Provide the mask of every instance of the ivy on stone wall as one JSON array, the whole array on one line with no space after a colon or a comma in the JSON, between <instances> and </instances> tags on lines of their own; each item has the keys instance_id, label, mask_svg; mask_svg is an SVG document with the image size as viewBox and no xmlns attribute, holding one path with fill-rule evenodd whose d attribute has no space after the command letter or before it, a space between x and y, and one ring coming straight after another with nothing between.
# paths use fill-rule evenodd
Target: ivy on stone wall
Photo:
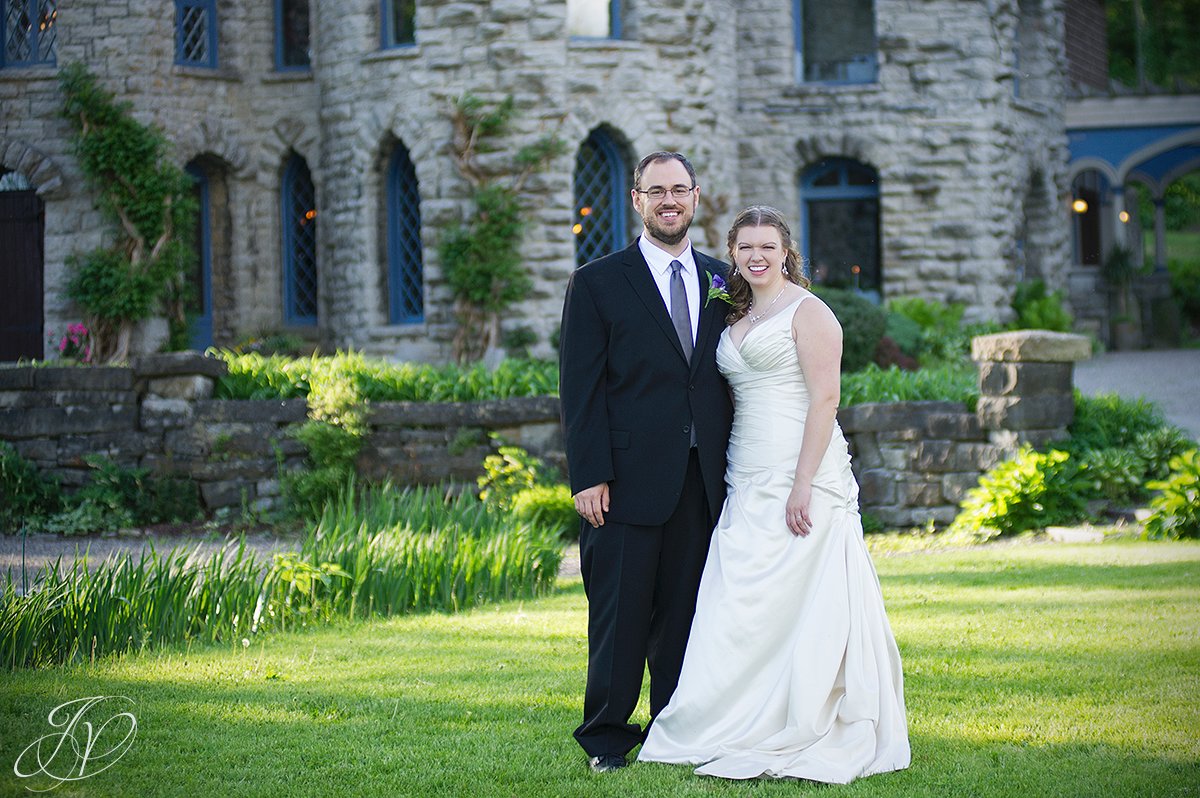
<instances>
[{"instance_id":1,"label":"ivy on stone wall","mask_svg":"<svg viewBox=\"0 0 1200 798\"><path fill-rule=\"evenodd\" d=\"M187 277L194 265L195 249L188 237L194 233L197 209L189 176L169 158L169 145L160 130L133 119L128 102L118 102L113 93L101 88L86 67L77 63L64 68L58 77L64 96L62 115L72 124L74 149L89 185L96 193L97 206L112 226L109 245L72 256L68 262L72 269L67 291L88 316L95 360L110 363L127 359L135 324L166 308L173 328L186 328L184 306L188 291Z\"/></svg>"},{"instance_id":2,"label":"ivy on stone wall","mask_svg":"<svg viewBox=\"0 0 1200 798\"><path fill-rule=\"evenodd\" d=\"M455 314L458 322L453 343L455 359L461 364L478 360L499 344L501 315L517 301L527 296L533 284L521 261L519 250L523 231L521 215L521 191L529 176L565 150L565 143L555 135L545 136L517 151L509 163L496 164L489 156L486 169L477 156L498 151L496 140L504 135L516 111L512 96L492 107L472 95L464 95L453 103L451 114L454 129L453 152L459 171L472 187L473 213L463 222L445 229L438 248L443 272L455 298Z\"/></svg>"}]
</instances>

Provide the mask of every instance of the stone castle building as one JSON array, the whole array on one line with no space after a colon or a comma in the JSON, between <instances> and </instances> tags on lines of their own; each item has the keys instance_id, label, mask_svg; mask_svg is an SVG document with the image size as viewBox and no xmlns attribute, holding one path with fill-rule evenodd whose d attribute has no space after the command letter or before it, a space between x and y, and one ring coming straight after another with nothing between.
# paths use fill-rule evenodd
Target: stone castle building
<instances>
[{"instance_id":1,"label":"stone castle building","mask_svg":"<svg viewBox=\"0 0 1200 798\"><path fill-rule=\"evenodd\" d=\"M69 62L83 62L143 120L162 127L201 198L196 345L227 344L266 331L296 331L329 347L349 347L397 359L446 360L454 327L453 300L440 272L437 244L443 230L470 212L470 185L455 164L451 113L456 99L468 94L494 104L512 95L517 109L509 130L479 163L504 178L516 149L550 133L565 141L565 151L523 184L526 229L521 253L534 282L533 293L504 319L505 329L529 328L537 354L550 355L566 280L576 264L626 244L638 230L628 199L630 174L640 155L659 148L683 150L696 164L702 196L692 241L721 256L725 230L741 205L768 202L786 212L818 278L881 298L914 296L967 303L971 319L1005 319L1016 281L1035 276L1062 287L1072 259L1064 104L1067 81L1066 29L1101 7L1099 0L669 0L343 0L174 0L10 0L0 23L0 258L3 358L54 356L46 338L81 318L65 296L68 255L102 244L106 228L71 150L56 73ZM148 324L139 345L155 349L166 325Z\"/></svg>"}]
</instances>

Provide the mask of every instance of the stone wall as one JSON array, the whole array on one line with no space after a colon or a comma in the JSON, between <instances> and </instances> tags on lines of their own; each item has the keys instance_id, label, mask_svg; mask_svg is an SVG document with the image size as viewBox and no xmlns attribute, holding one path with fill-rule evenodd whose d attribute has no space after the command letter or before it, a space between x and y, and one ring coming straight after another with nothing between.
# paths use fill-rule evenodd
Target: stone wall
<instances>
[{"instance_id":1,"label":"stone wall","mask_svg":"<svg viewBox=\"0 0 1200 798\"><path fill-rule=\"evenodd\" d=\"M225 367L222 362L190 353L145 357L132 368L0 368L0 440L10 441L20 453L73 489L88 478L84 454L100 453L123 465L188 475L197 481L206 507L269 507L278 499L280 471L302 467L305 452L290 433L308 419L305 400L243 401L211 399L214 383ZM1073 415L1073 363L1090 355L1090 344L1085 337L1039 331L1019 331L975 338L972 353L980 368L980 397L975 411L953 402L909 402L859 405L839 410L839 422L849 441L863 509L891 527L950 522L962 497L986 470L1028 444L1039 446L1064 437ZM358 472L372 480L411 484L475 481L483 458L495 448L491 434L540 456L566 474L557 397L529 397L497 401L453 403L381 402L371 404L367 417L368 432L357 463Z\"/></svg>"},{"instance_id":2,"label":"stone wall","mask_svg":"<svg viewBox=\"0 0 1200 798\"><path fill-rule=\"evenodd\" d=\"M1061 0L996 0L992 2L873 0L879 71L875 83L848 85L796 82L793 0L680 0L626 4L624 40L578 40L567 35L564 0L424 0L417 5L415 46L380 49L378 0L312 1L313 68L286 73L275 70L273 4L218 0L220 69L205 70L174 65L173 7L149 0L80 0L63 6L57 20L57 63L83 62L133 107L136 117L163 127L180 164L198 161L214 184L214 332L217 344L283 326L279 200L284 164L293 152L305 158L317 187L319 326L298 330L325 343L398 359L437 361L449 358L453 304L440 272L436 245L442 230L469 212L468 189L450 154L450 102L468 92L491 102L512 94L519 110L511 129L479 163L501 174L512 152L550 132L562 137L568 150L524 186L527 229L521 255L535 282L532 292L504 325L529 327L539 336L533 352L548 355L567 277L574 267L574 162L579 146L596 127L604 127L621 147L630 167L648 150L684 150L696 164L703 193L692 240L718 256L733 212L746 203L773 203L793 219L797 239L805 236L797 182L803 169L828 156L858 159L879 173L883 295L966 302L969 319L1006 317L1013 284L1028 273L1060 287L1069 258L1065 176L1063 6ZM53 66L0 70L0 166L23 172L45 201L45 324L47 334L81 318L65 297L67 256L103 243L104 225L72 155ZM408 147L419 183L425 284L425 321L398 326L387 323L384 166L397 143ZM166 328L161 322L146 326L138 351L152 351Z\"/></svg>"}]
</instances>

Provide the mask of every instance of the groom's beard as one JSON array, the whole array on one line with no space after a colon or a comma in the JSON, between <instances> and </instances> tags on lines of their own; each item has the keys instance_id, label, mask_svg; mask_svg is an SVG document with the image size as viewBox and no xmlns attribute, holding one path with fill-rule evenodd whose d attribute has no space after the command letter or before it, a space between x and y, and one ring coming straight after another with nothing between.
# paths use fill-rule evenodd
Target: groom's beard
<instances>
[{"instance_id":1,"label":"groom's beard","mask_svg":"<svg viewBox=\"0 0 1200 798\"><path fill-rule=\"evenodd\" d=\"M664 203L647 213L643 214L643 221L646 228L653 238L669 246L673 246L683 241L687 234L694 216L694 204L673 203L669 206ZM659 214L664 211L678 211L679 215L672 220L668 222L660 218Z\"/></svg>"}]
</instances>

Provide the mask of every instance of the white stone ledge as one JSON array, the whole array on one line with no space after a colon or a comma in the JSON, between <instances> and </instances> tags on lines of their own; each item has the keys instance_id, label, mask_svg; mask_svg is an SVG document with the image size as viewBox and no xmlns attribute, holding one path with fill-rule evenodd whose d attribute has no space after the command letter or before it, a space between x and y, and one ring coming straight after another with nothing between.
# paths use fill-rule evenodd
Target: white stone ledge
<instances>
[{"instance_id":1,"label":"white stone ledge","mask_svg":"<svg viewBox=\"0 0 1200 798\"><path fill-rule=\"evenodd\" d=\"M421 57L421 48L419 44L410 46L387 48L373 51L362 56L359 62L366 64L399 60L413 60Z\"/></svg>"},{"instance_id":2,"label":"white stone ledge","mask_svg":"<svg viewBox=\"0 0 1200 798\"><path fill-rule=\"evenodd\" d=\"M212 68L174 64L172 68L172 75L208 80L214 80L230 82L241 82L242 78L240 73L235 69L224 67Z\"/></svg>"}]
</instances>

